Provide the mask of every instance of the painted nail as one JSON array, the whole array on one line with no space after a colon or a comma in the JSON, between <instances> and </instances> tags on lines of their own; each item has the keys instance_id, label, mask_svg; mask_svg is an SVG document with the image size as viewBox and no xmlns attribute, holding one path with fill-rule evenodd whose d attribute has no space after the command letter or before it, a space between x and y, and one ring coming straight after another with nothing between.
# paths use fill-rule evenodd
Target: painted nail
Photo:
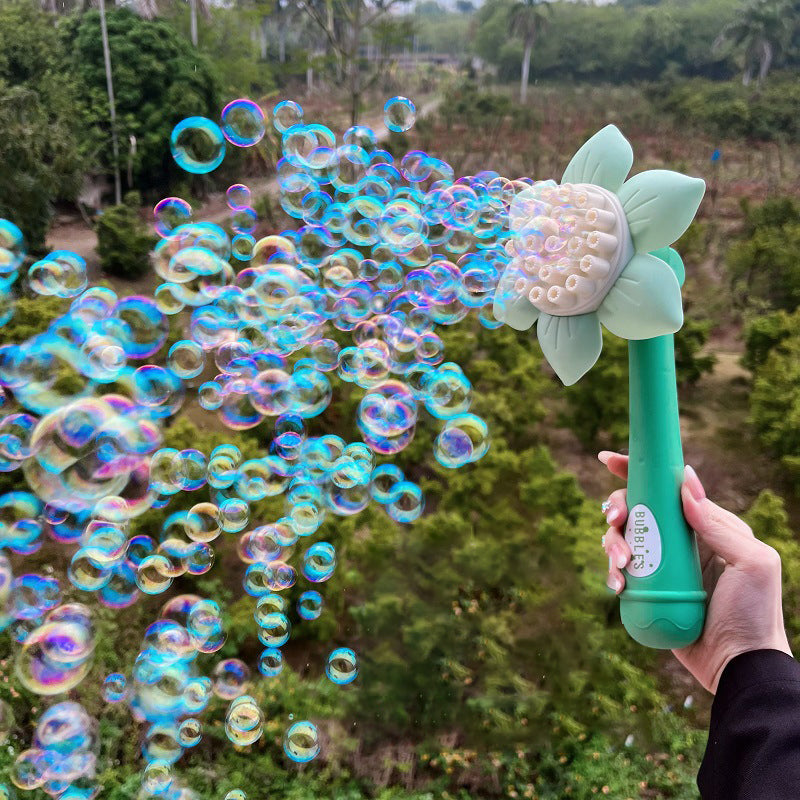
<instances>
[{"instance_id":1,"label":"painted nail","mask_svg":"<svg viewBox=\"0 0 800 800\"><path fill-rule=\"evenodd\" d=\"M622 585L620 579L616 576L609 576L607 583L608 588L609 588L616 593L621 589Z\"/></svg>"},{"instance_id":2,"label":"painted nail","mask_svg":"<svg viewBox=\"0 0 800 800\"><path fill-rule=\"evenodd\" d=\"M599 461L606 466L610 458L614 454L610 451L600 451L597 456Z\"/></svg>"},{"instance_id":3,"label":"painted nail","mask_svg":"<svg viewBox=\"0 0 800 800\"><path fill-rule=\"evenodd\" d=\"M616 562L619 569L621 569L625 567L627 560L624 554L619 553L617 556Z\"/></svg>"},{"instance_id":4,"label":"painted nail","mask_svg":"<svg viewBox=\"0 0 800 800\"><path fill-rule=\"evenodd\" d=\"M617 507L615 507L607 513L607 521L609 525L613 527L621 524L624 518L624 513Z\"/></svg>"},{"instance_id":5,"label":"painted nail","mask_svg":"<svg viewBox=\"0 0 800 800\"><path fill-rule=\"evenodd\" d=\"M703 501L706 497L706 493L695 471L690 465L686 465L684 470L685 476L685 481L688 489L692 497L697 501Z\"/></svg>"}]
</instances>

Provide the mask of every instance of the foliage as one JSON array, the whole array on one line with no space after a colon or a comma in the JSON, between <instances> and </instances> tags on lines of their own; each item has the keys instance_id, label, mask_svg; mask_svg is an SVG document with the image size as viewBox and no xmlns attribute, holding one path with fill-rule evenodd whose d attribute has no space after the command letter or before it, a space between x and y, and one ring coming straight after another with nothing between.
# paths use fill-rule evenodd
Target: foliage
<instances>
[{"instance_id":1,"label":"foliage","mask_svg":"<svg viewBox=\"0 0 800 800\"><path fill-rule=\"evenodd\" d=\"M744 332L745 352L742 358L742 365L754 373L764 365L771 351L784 341L788 336L800 337L800 312L789 314L783 310L758 316L750 320L746 326Z\"/></svg>"},{"instance_id":2,"label":"foliage","mask_svg":"<svg viewBox=\"0 0 800 800\"><path fill-rule=\"evenodd\" d=\"M669 75L703 76L712 78L731 77L737 69L732 54L712 51L712 44L724 24L734 18L738 0L665 0L652 7L643 5L628 9L622 4L597 6L593 4L555 3L547 34L537 42L531 73L533 78L549 78L559 81L628 82L632 80L659 80ZM522 43L508 39L506 19L512 0L490 0L477 11L473 47L477 55L497 66L501 79L512 80L519 74L523 53Z\"/></svg>"},{"instance_id":3,"label":"foliage","mask_svg":"<svg viewBox=\"0 0 800 800\"><path fill-rule=\"evenodd\" d=\"M110 275L130 280L141 278L150 268L150 253L155 242L138 215L136 208L126 203L106 209L98 218L96 226L98 241L97 251L104 271Z\"/></svg>"},{"instance_id":4,"label":"foliage","mask_svg":"<svg viewBox=\"0 0 800 800\"><path fill-rule=\"evenodd\" d=\"M78 147L80 120L75 114L76 82L62 69L60 44L55 27L49 17L26 2L0 3L0 128L3 132L0 142L0 216L11 219L22 229L30 250L42 252L54 200L72 199L77 195L82 175L83 161Z\"/></svg>"},{"instance_id":5,"label":"foliage","mask_svg":"<svg viewBox=\"0 0 800 800\"><path fill-rule=\"evenodd\" d=\"M707 131L714 136L800 142L800 90L796 78L796 70L775 75L756 96L738 82L719 82L697 79L686 81L665 82L654 94L659 106L665 111L675 116L677 121Z\"/></svg>"},{"instance_id":6,"label":"foliage","mask_svg":"<svg viewBox=\"0 0 800 800\"><path fill-rule=\"evenodd\" d=\"M755 373L750 401L750 419L764 445L777 455L783 465L794 476L796 489L800 490L800 336L786 336L775 346Z\"/></svg>"},{"instance_id":7,"label":"foliage","mask_svg":"<svg viewBox=\"0 0 800 800\"><path fill-rule=\"evenodd\" d=\"M760 300L772 308L792 311L800 305L800 264L795 255L800 247L800 204L789 198L776 197L768 199L763 205L753 208L744 204L745 222L741 237L732 243L726 256L730 278L735 292L743 304L757 305Z\"/></svg>"},{"instance_id":8,"label":"foliage","mask_svg":"<svg viewBox=\"0 0 800 800\"><path fill-rule=\"evenodd\" d=\"M168 143L172 128L183 118L195 115L217 118L221 107L217 83L208 59L199 53L164 20L145 20L126 8L108 8L107 17L119 134L123 147L121 168L125 171L129 138L135 137L137 149L132 162L135 185L141 189L166 186L170 178L182 174L170 155ZM66 19L61 26L64 44L69 57L68 68L76 77L81 88L80 101L86 116L89 137L100 168L107 171L111 168L110 125L98 12L91 11Z\"/></svg>"},{"instance_id":9,"label":"foliage","mask_svg":"<svg viewBox=\"0 0 800 800\"><path fill-rule=\"evenodd\" d=\"M764 489L758 496L744 517L757 537L775 548L781 556L782 568L784 618L788 637L793 651L800 645L800 546L790 526L783 499L768 489Z\"/></svg>"}]
</instances>

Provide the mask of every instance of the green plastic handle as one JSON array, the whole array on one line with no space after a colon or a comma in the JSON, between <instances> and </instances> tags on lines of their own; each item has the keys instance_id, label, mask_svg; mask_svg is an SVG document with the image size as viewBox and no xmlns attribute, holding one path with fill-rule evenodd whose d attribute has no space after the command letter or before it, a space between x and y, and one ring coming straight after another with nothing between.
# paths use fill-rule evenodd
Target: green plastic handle
<instances>
[{"instance_id":1,"label":"green plastic handle","mask_svg":"<svg viewBox=\"0 0 800 800\"><path fill-rule=\"evenodd\" d=\"M627 493L629 513L625 535L632 552L632 559L626 571L626 587L621 596L620 614L623 624L633 639L645 646L662 649L678 648L691 644L700 636L704 623L706 603L695 537L683 516L679 494L684 468L679 422L673 334L649 339L629 341L630 403L629 471Z\"/></svg>"}]
</instances>

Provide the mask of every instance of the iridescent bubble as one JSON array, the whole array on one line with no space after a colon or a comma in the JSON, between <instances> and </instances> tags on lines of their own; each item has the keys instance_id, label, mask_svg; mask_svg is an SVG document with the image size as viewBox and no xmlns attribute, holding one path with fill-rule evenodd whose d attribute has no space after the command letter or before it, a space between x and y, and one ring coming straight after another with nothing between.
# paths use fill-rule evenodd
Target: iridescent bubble
<instances>
[{"instance_id":1,"label":"iridescent bubble","mask_svg":"<svg viewBox=\"0 0 800 800\"><path fill-rule=\"evenodd\" d=\"M25 256L24 239L21 230L13 223L6 219L0 219L0 274L7 275L14 273L23 263Z\"/></svg>"},{"instance_id":2,"label":"iridescent bubble","mask_svg":"<svg viewBox=\"0 0 800 800\"><path fill-rule=\"evenodd\" d=\"M250 678L250 670L240 659L231 658L219 662L212 673L213 693L220 698L229 700L244 694Z\"/></svg>"},{"instance_id":3,"label":"iridescent bubble","mask_svg":"<svg viewBox=\"0 0 800 800\"><path fill-rule=\"evenodd\" d=\"M247 207L251 205L251 191L246 185L238 183L230 186L226 191L226 201L229 208L234 209Z\"/></svg>"},{"instance_id":4,"label":"iridescent bubble","mask_svg":"<svg viewBox=\"0 0 800 800\"><path fill-rule=\"evenodd\" d=\"M246 800L247 794L241 789L236 788L227 792L223 800Z\"/></svg>"},{"instance_id":5,"label":"iridescent bubble","mask_svg":"<svg viewBox=\"0 0 800 800\"><path fill-rule=\"evenodd\" d=\"M313 620L319 618L322 612L323 599L319 592L312 590L304 592L298 599L297 605L298 615L305 620Z\"/></svg>"},{"instance_id":6,"label":"iridescent bubble","mask_svg":"<svg viewBox=\"0 0 800 800\"><path fill-rule=\"evenodd\" d=\"M282 653L277 647L268 647L264 649L259 658L258 666L260 673L266 677L274 677L280 674L283 668L283 658Z\"/></svg>"},{"instance_id":7,"label":"iridescent bubble","mask_svg":"<svg viewBox=\"0 0 800 800\"><path fill-rule=\"evenodd\" d=\"M124 675L120 673L111 673L104 679L103 686L103 695L106 702L113 704L121 702L126 698L127 692L127 681Z\"/></svg>"},{"instance_id":8,"label":"iridescent bubble","mask_svg":"<svg viewBox=\"0 0 800 800\"><path fill-rule=\"evenodd\" d=\"M402 132L409 130L414 124L416 117L416 108L412 101L407 98L400 96L395 96L387 101L384 107L384 122L389 131Z\"/></svg>"},{"instance_id":9,"label":"iridescent bubble","mask_svg":"<svg viewBox=\"0 0 800 800\"><path fill-rule=\"evenodd\" d=\"M157 235L166 238L170 237L175 229L191 221L192 213L191 205L186 200L176 197L168 197L159 201L154 208L153 212L155 221L154 225Z\"/></svg>"},{"instance_id":10,"label":"iridescent bubble","mask_svg":"<svg viewBox=\"0 0 800 800\"><path fill-rule=\"evenodd\" d=\"M167 355L167 365L181 380L187 380L196 377L202 373L205 365L205 355L203 349L195 342L191 340L182 340L172 345Z\"/></svg>"},{"instance_id":11,"label":"iridescent bubble","mask_svg":"<svg viewBox=\"0 0 800 800\"><path fill-rule=\"evenodd\" d=\"M316 726L311 721L298 721L291 725L284 735L284 751L291 760L297 763L305 763L314 759L320 753L319 734Z\"/></svg>"},{"instance_id":12,"label":"iridescent bubble","mask_svg":"<svg viewBox=\"0 0 800 800\"><path fill-rule=\"evenodd\" d=\"M255 699L248 695L242 695L231 702L227 712L225 724L225 731L228 738L235 746L247 746L252 744L260 738L263 732L264 717Z\"/></svg>"},{"instance_id":13,"label":"iridescent bubble","mask_svg":"<svg viewBox=\"0 0 800 800\"><path fill-rule=\"evenodd\" d=\"M457 468L469 462L476 461L482 457L488 450L490 442L489 431L485 421L473 414L462 414L448 419L443 430L436 439L434 445L434 455L442 465L451 468Z\"/></svg>"},{"instance_id":14,"label":"iridescent bubble","mask_svg":"<svg viewBox=\"0 0 800 800\"><path fill-rule=\"evenodd\" d=\"M198 744L202 737L202 724L197 718L191 717L182 721L179 728L179 739L182 745L186 747L192 747Z\"/></svg>"},{"instance_id":15,"label":"iridescent bubble","mask_svg":"<svg viewBox=\"0 0 800 800\"><path fill-rule=\"evenodd\" d=\"M175 126L171 134L170 143L172 155L179 167L188 172L196 174L210 173L221 164L225 155L225 137L217 124L207 118L197 116L184 119Z\"/></svg>"},{"instance_id":16,"label":"iridescent bubble","mask_svg":"<svg viewBox=\"0 0 800 800\"><path fill-rule=\"evenodd\" d=\"M409 481L402 481L395 486L392 500L386 504L387 511L392 518L401 523L411 523L420 517L424 509L424 497L420 488L417 484Z\"/></svg>"},{"instance_id":17,"label":"iridescent bubble","mask_svg":"<svg viewBox=\"0 0 800 800\"><path fill-rule=\"evenodd\" d=\"M163 761L157 760L146 763L142 779L142 787L148 792L155 795L159 795L165 792L169 788L173 781L172 771L170 763Z\"/></svg>"},{"instance_id":18,"label":"iridescent bubble","mask_svg":"<svg viewBox=\"0 0 800 800\"><path fill-rule=\"evenodd\" d=\"M301 123L303 120L304 113L302 107L295 102L290 100L278 103L273 110L273 125L278 132L284 133L290 128Z\"/></svg>"},{"instance_id":19,"label":"iridescent bubble","mask_svg":"<svg viewBox=\"0 0 800 800\"><path fill-rule=\"evenodd\" d=\"M336 566L336 555L335 548L328 542L317 542L309 547L304 555L302 571L304 576L309 580L316 583L326 581L332 576Z\"/></svg>"},{"instance_id":20,"label":"iridescent bubble","mask_svg":"<svg viewBox=\"0 0 800 800\"><path fill-rule=\"evenodd\" d=\"M259 624L258 636L261 643L268 647L274 648L283 646L289 639L291 632L291 624L285 614L279 613L272 613L263 616Z\"/></svg>"},{"instance_id":21,"label":"iridescent bubble","mask_svg":"<svg viewBox=\"0 0 800 800\"><path fill-rule=\"evenodd\" d=\"M357 658L355 652L348 648L336 648L328 656L325 669L327 677L334 683L341 685L349 684L354 681L358 674Z\"/></svg>"},{"instance_id":22,"label":"iridescent bubble","mask_svg":"<svg viewBox=\"0 0 800 800\"><path fill-rule=\"evenodd\" d=\"M228 103L221 112L222 132L226 140L239 147L249 147L258 143L263 137L265 133L265 121L264 114L258 104L248 99L241 98Z\"/></svg>"}]
</instances>

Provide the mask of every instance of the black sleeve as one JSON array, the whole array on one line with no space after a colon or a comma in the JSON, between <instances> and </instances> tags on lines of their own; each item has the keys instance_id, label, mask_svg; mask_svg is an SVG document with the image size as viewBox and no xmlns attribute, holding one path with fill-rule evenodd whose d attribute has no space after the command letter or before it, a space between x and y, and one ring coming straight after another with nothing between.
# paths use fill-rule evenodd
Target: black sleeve
<instances>
[{"instance_id":1,"label":"black sleeve","mask_svg":"<svg viewBox=\"0 0 800 800\"><path fill-rule=\"evenodd\" d=\"M739 655L730 661L723 671L713 703L708 743L697 781L703 800L787 800L800 797L800 664L787 654L776 650L758 650Z\"/></svg>"}]
</instances>

